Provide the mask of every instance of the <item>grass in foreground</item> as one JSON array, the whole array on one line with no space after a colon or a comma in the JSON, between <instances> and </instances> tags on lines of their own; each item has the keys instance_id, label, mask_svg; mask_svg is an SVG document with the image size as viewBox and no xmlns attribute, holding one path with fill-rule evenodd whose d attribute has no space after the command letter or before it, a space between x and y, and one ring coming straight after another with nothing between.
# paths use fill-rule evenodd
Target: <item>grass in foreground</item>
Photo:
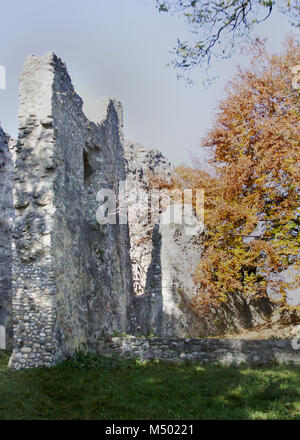
<instances>
[{"instance_id":1,"label":"grass in foreground","mask_svg":"<svg viewBox=\"0 0 300 440\"><path fill-rule=\"evenodd\" d=\"M76 359L51 368L19 371L10 371L7 367L9 352L0 352L0 419L102 419L107 420L120 419L135 420L144 419L151 420L164 419L171 420L188 419L193 420L214 419L300 419L300 369L296 367L282 366L274 366L251 368L247 367L203 366L192 364L168 364L160 362L144 363L136 361L119 361L108 359L100 359L78 355Z\"/></svg>"}]
</instances>

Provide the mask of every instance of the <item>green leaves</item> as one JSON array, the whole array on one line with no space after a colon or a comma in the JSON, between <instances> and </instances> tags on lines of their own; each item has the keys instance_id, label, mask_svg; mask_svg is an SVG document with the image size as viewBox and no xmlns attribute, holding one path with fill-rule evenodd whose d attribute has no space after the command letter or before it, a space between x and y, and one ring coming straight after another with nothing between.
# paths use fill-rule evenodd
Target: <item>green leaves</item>
<instances>
[{"instance_id":1,"label":"green leaves","mask_svg":"<svg viewBox=\"0 0 300 440\"><path fill-rule=\"evenodd\" d=\"M165 12L175 15L179 15L187 22L191 32L191 37L187 43L186 50L184 54L177 44L171 53L175 56L171 63L175 68L184 72L198 66L203 67L210 65L211 59L217 60L226 59L232 55L235 49L245 42L249 37L249 32L258 24L268 19L274 9L275 1L269 0L260 0L257 2L253 0L216 0L209 2L198 0L179 0L167 1L157 0L159 12ZM279 0L275 3L278 7L279 11L299 21L299 15L300 9L298 0Z\"/></svg>"},{"instance_id":2,"label":"green leaves","mask_svg":"<svg viewBox=\"0 0 300 440\"><path fill-rule=\"evenodd\" d=\"M159 12L168 12L169 9L166 3L167 2L159 2L158 6L159 10Z\"/></svg>"},{"instance_id":3,"label":"green leaves","mask_svg":"<svg viewBox=\"0 0 300 440\"><path fill-rule=\"evenodd\" d=\"M266 7L270 7L269 8L273 6L275 3L276 2L271 0L267 1L264 1L260 0L259 3L260 4Z\"/></svg>"}]
</instances>

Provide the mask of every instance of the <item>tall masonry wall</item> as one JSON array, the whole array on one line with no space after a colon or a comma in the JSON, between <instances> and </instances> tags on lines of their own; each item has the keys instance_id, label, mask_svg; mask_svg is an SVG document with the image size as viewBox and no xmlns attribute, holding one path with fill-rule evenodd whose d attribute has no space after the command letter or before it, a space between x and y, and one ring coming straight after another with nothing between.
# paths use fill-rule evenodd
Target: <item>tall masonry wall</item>
<instances>
[{"instance_id":1,"label":"tall masonry wall","mask_svg":"<svg viewBox=\"0 0 300 440\"><path fill-rule=\"evenodd\" d=\"M11 368L36 367L42 365L53 365L64 357L92 344L97 337L115 332L127 332L127 314L132 286L128 225L105 225L101 227L96 221L96 195L103 185L113 189L124 176L124 164L122 158L122 113L119 103L109 100L102 102L102 120L94 122L88 120L82 110L82 100L75 92L64 64L52 52L40 58L32 55L27 58L20 81L19 137L16 152L14 203L16 219L14 237L13 272L13 304L14 348L10 363Z\"/></svg>"},{"instance_id":2,"label":"tall masonry wall","mask_svg":"<svg viewBox=\"0 0 300 440\"><path fill-rule=\"evenodd\" d=\"M13 219L14 215L12 189L13 191L13 164L12 157L9 146L11 142L0 127L0 327L6 331L1 333L3 339L0 344L6 347L11 347L12 343L11 301L12 276L11 272L12 256L12 241Z\"/></svg>"}]
</instances>

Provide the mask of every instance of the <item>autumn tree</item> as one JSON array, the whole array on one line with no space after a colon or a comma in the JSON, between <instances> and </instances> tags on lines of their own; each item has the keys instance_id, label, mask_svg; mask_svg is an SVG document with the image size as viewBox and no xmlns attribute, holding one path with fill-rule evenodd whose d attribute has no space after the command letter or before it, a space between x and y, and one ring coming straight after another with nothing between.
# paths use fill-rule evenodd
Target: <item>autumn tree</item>
<instances>
[{"instance_id":1,"label":"autumn tree","mask_svg":"<svg viewBox=\"0 0 300 440\"><path fill-rule=\"evenodd\" d=\"M299 271L300 231L300 195L299 191L300 175L300 148L299 91L295 86L293 67L300 64L300 48L291 39L281 55L268 55L262 42L258 41L252 46L252 63L247 70L239 70L227 89L225 99L220 102L213 126L203 141L203 147L211 153L212 175L198 168L179 167L169 184L160 180L159 185L171 188L205 188L205 233L206 237L204 251L194 278L199 288L199 294L195 299L195 306L199 313L207 313L211 307L226 301L229 295L238 292L255 297L267 296L267 288L278 294L281 304L286 304L286 290L300 285L300 276L289 284L274 276L292 266Z\"/></svg>"},{"instance_id":2,"label":"autumn tree","mask_svg":"<svg viewBox=\"0 0 300 440\"><path fill-rule=\"evenodd\" d=\"M185 19L191 32L191 37L189 41L183 41L179 38L176 46L174 50L175 57L172 61L173 66L180 69L181 72L186 72L196 66L203 66L209 64L212 59L223 59L231 56L235 47L237 47L251 36L255 28L258 24L267 20L272 14L275 8L290 18L292 24L299 26L300 8L300 4L299 0L279 0L275 1L251 0L216 0L212 1L192 0L156 0L157 6L160 12L180 16Z\"/></svg>"}]
</instances>

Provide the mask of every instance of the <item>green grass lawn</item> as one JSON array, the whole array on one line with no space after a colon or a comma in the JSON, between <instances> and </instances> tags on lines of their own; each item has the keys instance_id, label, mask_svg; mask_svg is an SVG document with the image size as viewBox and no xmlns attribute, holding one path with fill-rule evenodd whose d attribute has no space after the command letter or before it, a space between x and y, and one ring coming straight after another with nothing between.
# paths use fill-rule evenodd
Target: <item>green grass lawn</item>
<instances>
[{"instance_id":1,"label":"green grass lawn","mask_svg":"<svg viewBox=\"0 0 300 440\"><path fill-rule=\"evenodd\" d=\"M56 367L31 370L12 371L7 368L9 353L0 351L0 419L101 419L105 420L122 419L134 420L145 419L149 420L162 419L172 420L187 419L300 419L300 368L285 366L273 366L252 368L246 367L228 367L216 365L202 366L194 364L168 364L160 362L144 363L136 361L119 361L79 356L73 361L68 361Z\"/></svg>"}]
</instances>

